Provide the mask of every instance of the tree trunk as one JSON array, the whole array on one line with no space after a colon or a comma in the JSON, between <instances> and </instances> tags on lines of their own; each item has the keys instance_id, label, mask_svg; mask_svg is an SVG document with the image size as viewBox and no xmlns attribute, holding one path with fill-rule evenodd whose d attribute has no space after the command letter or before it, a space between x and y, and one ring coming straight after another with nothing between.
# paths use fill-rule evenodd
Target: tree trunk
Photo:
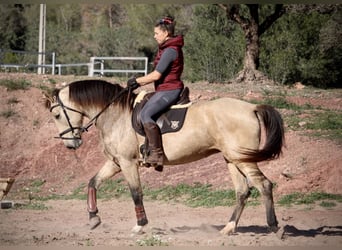
<instances>
[{"instance_id":1,"label":"tree trunk","mask_svg":"<svg viewBox=\"0 0 342 250\"><path fill-rule=\"evenodd\" d=\"M262 72L258 71L259 63L259 52L260 44L259 40L261 35L286 11L281 4L275 6L275 10L274 13L265 18L265 19L261 25L259 23L259 4L248 4L247 6L249 10L250 17L249 19L240 14L240 5L230 5L220 4L220 7L224 9L228 18L238 23L244 32L246 44L245 49L245 55L243 63L243 70L239 72L236 80L239 82L249 82L258 80L263 79L266 77Z\"/></svg>"},{"instance_id":2,"label":"tree trunk","mask_svg":"<svg viewBox=\"0 0 342 250\"><path fill-rule=\"evenodd\" d=\"M253 17L249 20L249 24L243 26L243 32L244 30L246 44L245 49L245 54L243 64L243 69L238 75L237 80L240 81L248 81L246 82L257 80L255 79L261 75L257 72L259 65L259 40L258 29L259 29L257 21L257 15L256 18L252 16Z\"/></svg>"}]
</instances>

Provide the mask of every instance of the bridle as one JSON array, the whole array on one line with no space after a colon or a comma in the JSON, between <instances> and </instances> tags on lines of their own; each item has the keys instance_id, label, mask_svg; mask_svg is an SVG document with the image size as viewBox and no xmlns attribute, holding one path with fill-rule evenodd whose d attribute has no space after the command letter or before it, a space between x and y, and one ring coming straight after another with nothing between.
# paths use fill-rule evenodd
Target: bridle
<instances>
[{"instance_id":1,"label":"bridle","mask_svg":"<svg viewBox=\"0 0 342 250\"><path fill-rule=\"evenodd\" d=\"M61 107L69 126L66 130L62 131L58 136L53 138L68 140L80 140L81 138L81 134L86 131L88 132L88 130L96 121L101 114L118 98L125 92L131 89L127 87L123 89L103 108L103 109L91 119L89 121L85 126L77 127L75 127L71 124L69 114L68 116L67 110L69 110L80 114L83 116L87 115L86 114L78 110L72 108L65 105L59 97L59 93L56 97L56 104L50 107L50 113L55 108L59 106ZM72 132L72 137L64 137L65 133L66 134L70 132ZM75 129L76 130L80 131L77 133L75 133Z\"/></svg>"}]
</instances>

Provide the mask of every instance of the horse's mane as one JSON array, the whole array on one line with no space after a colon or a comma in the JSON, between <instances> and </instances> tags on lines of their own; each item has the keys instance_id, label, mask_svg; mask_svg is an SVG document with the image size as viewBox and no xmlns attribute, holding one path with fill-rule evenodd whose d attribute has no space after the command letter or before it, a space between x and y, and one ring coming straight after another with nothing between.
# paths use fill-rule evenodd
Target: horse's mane
<instances>
[{"instance_id":1,"label":"horse's mane","mask_svg":"<svg viewBox=\"0 0 342 250\"><path fill-rule=\"evenodd\" d=\"M100 108L103 108L110 103L114 103L119 105L123 109L127 108L132 111L134 101L136 94L130 91L130 92L126 91L122 92L123 88L118 84L114 84L107 82L103 80L81 80L69 84L69 99L74 102L84 107L87 106L96 106Z\"/></svg>"}]
</instances>

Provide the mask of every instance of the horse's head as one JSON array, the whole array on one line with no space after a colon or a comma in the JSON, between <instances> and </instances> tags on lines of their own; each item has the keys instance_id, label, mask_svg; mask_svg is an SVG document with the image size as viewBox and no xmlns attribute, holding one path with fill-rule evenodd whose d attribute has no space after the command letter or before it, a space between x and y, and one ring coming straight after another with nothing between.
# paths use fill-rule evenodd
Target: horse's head
<instances>
[{"instance_id":1,"label":"horse's head","mask_svg":"<svg viewBox=\"0 0 342 250\"><path fill-rule=\"evenodd\" d=\"M45 94L46 98L46 106L50 111L53 116L56 125L59 132L58 138L62 139L65 146L70 149L77 149L82 143L81 136L82 130L81 132L82 126L84 113L80 112L77 108L74 103L69 100L69 88L67 87L60 90L54 90L52 94Z\"/></svg>"}]
</instances>

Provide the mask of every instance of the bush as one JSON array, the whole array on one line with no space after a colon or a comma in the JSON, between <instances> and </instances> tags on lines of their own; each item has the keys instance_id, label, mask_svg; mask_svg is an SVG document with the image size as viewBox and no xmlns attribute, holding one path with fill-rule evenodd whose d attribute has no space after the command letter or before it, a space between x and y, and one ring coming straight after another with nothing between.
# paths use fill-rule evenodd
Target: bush
<instances>
[{"instance_id":1,"label":"bush","mask_svg":"<svg viewBox=\"0 0 342 250\"><path fill-rule=\"evenodd\" d=\"M221 82L233 78L242 65L242 63L244 48L243 36L241 30L228 21L223 11L219 7L212 5L202 5L195 7L194 21L191 29L186 36L186 42L184 50L186 60L185 63L185 78L193 82L195 81L204 80L211 82Z\"/></svg>"}]
</instances>

